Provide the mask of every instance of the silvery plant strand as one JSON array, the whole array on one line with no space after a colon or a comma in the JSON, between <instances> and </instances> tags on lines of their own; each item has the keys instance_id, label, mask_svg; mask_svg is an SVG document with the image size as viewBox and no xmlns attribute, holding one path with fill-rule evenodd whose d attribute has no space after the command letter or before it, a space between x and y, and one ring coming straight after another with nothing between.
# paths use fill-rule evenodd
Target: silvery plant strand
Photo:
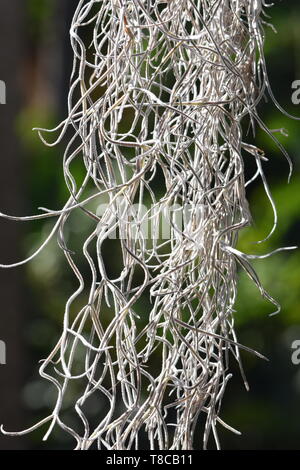
<instances>
[{"instance_id":1,"label":"silvery plant strand","mask_svg":"<svg viewBox=\"0 0 300 470\"><path fill-rule=\"evenodd\" d=\"M227 384L231 377L229 361L237 360L247 389L247 383L240 356L241 349L264 359L261 354L239 343L234 328L238 268L244 269L262 295L274 305L269 312L278 313L280 306L265 290L251 264L251 259L268 257L244 254L236 247L240 231L252 222L245 193L247 186L260 179L274 215L274 225L266 228L266 240L274 232L277 222L276 210L264 171L269 158L254 143L255 129L260 128L279 146L291 166L290 159L275 136L284 129L269 130L258 115L257 106L266 94L282 112L272 92L264 56L264 32L270 5L261 0L79 0L71 25L70 36L74 61L69 92L67 117L54 129L35 129L48 147L67 141L61 161L69 197L60 210L41 208L36 216L16 217L1 213L1 217L21 221L52 218L52 229L36 251L25 260L4 267L14 267L31 261L54 237L77 283L62 312L61 336L47 358L41 362L40 374L56 392L55 403L48 416L30 428L20 432L12 432L2 426L2 433L19 436L43 426L45 441L57 426L73 437L75 449L133 450L137 449L182 450L220 448L219 430L223 427L235 433L239 432L223 421L221 403ZM112 272L108 248L119 253L119 273ZM75 235L68 229L71 218L79 213L82 221ZM75 254L71 248L73 238L84 232L89 230ZM248 162L255 163L256 172L246 180L244 169ZM89 403L100 404L96 417L89 414ZM66 418L66 407L73 419Z\"/></svg>"}]
</instances>

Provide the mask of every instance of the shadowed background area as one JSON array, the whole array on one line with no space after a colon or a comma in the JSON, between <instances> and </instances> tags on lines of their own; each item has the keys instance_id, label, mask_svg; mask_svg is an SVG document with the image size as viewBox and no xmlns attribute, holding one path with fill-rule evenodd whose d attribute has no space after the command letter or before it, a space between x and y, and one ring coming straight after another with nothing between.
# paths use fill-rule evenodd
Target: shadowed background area
<instances>
[{"instance_id":1,"label":"shadowed background area","mask_svg":"<svg viewBox=\"0 0 300 470\"><path fill-rule=\"evenodd\" d=\"M0 77L7 85L7 104L0 106L0 211L16 215L36 213L39 206L60 208L66 197L61 165L63 144L56 148L46 148L31 128L54 126L65 117L69 79L72 63L72 52L69 44L68 29L77 2L70 0L9 0L0 6ZM246 392L238 369L232 360L233 375L224 397L222 418L243 433L240 437L220 429L221 444L224 449L299 449L300 366L292 363L292 343L300 338L300 250L277 254L268 259L255 262L255 267L265 287L282 304L282 312L276 317L268 317L273 308L262 299L244 273L240 273L239 296L236 308L236 323L239 342L259 351L271 359L268 363L242 352L244 365L251 392ZM30 264L10 270L0 270L0 340L5 341L7 348L7 365L0 365L0 422L8 430L18 430L31 425L48 414L54 398L52 388L38 376L38 361L47 355L59 337L65 301L73 289L74 281L54 241ZM266 236L272 223L272 211L260 184L250 185L248 193L254 226L243 231L239 244L246 252L264 253L280 247L299 244L300 207L299 144L300 124L281 114L269 98L260 105L259 111L269 129L286 128L290 137L279 136L280 141L288 151L294 162L294 175L287 185L288 166L284 157L266 134L258 129L256 137L257 145L265 150L269 161L264 166L278 210L279 219L277 230L270 240L258 247L254 242ZM300 116L300 106L292 103L292 83L300 78L300 8L298 0L276 1L270 13L278 34L266 25L266 52L271 82L275 96L289 113ZM47 220L24 223L8 222L1 219L0 263L12 263L29 255L50 230L52 223ZM0 449L49 449L72 448L72 441L56 430L46 443L41 441L45 429L41 429L19 439L0 436ZM109 245L107 255L113 268L119 264L118 254ZM80 218L72 223L71 231L75 234L80 231ZM96 421L100 404L96 402L90 411ZM253 174L251 161L246 163L246 173ZM142 302L138 314L143 315ZM250 132L246 140L251 140Z\"/></svg>"}]
</instances>

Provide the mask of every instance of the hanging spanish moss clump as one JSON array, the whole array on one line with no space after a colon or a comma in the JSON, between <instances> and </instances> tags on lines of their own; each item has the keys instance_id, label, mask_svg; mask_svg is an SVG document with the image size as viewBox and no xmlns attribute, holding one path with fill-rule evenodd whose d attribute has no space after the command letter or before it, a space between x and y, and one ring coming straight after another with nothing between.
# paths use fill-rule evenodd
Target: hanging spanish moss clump
<instances>
[{"instance_id":1,"label":"hanging spanish moss clump","mask_svg":"<svg viewBox=\"0 0 300 470\"><path fill-rule=\"evenodd\" d=\"M267 130L255 109L267 91L277 106L269 84L263 51L264 36L263 23L265 2L244 0L80 0L73 19L70 34L74 57L72 78L68 99L69 115L55 130L37 129L46 145L55 146L66 135L70 138L62 160L65 181L70 195L62 210L43 209L38 216L9 218L17 220L30 220L48 217L57 218L53 230L38 251L17 266L34 258L56 234L58 244L78 281L78 287L66 302L61 338L40 368L40 375L56 387L57 401L49 416L22 434L48 423L45 440L57 425L76 439L76 449L97 448L115 450L144 448L177 450L207 448L210 435L219 449L218 428L222 426L239 434L221 419L221 401L230 376L229 358L233 356L238 362L247 388L240 358L240 349L264 356L238 343L234 329L234 309L237 293L237 268L241 265L266 299L279 311L278 303L264 290L249 261L257 256L243 254L236 248L239 232L252 222L245 194L245 187L260 177L274 212L274 224L269 237L276 227L276 210L263 172L264 152L247 141L242 129L261 127L275 141L274 131ZM82 246L81 256L90 268L81 273L80 253L74 254L68 246L72 241L65 235L73 212L81 212L93 227ZM121 254L121 269L117 276L112 276L105 251L111 239ZM86 406L91 398L103 404L96 421L88 416ZM71 425L63 417L67 402L79 419L78 426ZM250 180L245 181L244 165L248 159L255 161L257 171ZM72 166L79 161L84 169L84 178L79 183Z\"/></svg>"}]
</instances>

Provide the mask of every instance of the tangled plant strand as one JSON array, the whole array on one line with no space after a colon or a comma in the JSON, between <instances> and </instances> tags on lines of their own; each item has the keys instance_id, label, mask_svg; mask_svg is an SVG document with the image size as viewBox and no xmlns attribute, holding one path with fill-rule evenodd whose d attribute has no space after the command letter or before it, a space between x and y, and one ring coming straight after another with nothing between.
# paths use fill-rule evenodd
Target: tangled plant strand
<instances>
[{"instance_id":1,"label":"tangled plant strand","mask_svg":"<svg viewBox=\"0 0 300 470\"><path fill-rule=\"evenodd\" d=\"M70 128L73 132L63 157L63 172L70 196L63 208L57 211L43 208L41 214L30 217L5 217L17 220L31 220L57 216L53 230L38 250L26 260L9 266L17 266L30 260L40 252L55 235L67 261L78 281L78 287L66 303L62 334L56 346L40 368L40 374L57 388L57 402L49 416L22 434L48 423L45 440L57 425L76 439L76 449L138 449L147 442L150 449L190 449L208 446L209 436L213 436L216 447L220 448L217 428L221 425L234 432L239 433L221 420L220 414L221 402L230 375L229 352L238 361L247 387L240 357L240 348L264 356L236 342L233 313L237 292L237 266L241 265L265 297L273 303L277 312L280 306L264 289L249 261L256 256L243 254L236 247L239 231L252 222L244 189L257 178L261 179L274 212L274 225L268 237L273 233L277 222L276 210L263 170L264 152L243 139L242 121L248 120L253 128L259 126L277 142L273 131L268 130L255 109L266 91L272 96L263 53L263 9L269 6L263 0L101 0L80 0L73 19L70 34L74 57L72 80L68 97L69 115L55 130L37 129L43 142L51 147L58 144ZM73 211L81 211L94 225L82 246L82 254L90 269L88 276L81 272L77 258L68 247L66 232ZM122 267L117 278L110 276L104 255L106 242L114 234L122 254ZM62 416L66 397L74 385L76 390L72 405L80 421L78 427L68 425ZM103 404L101 417L96 424L88 418L85 408L92 396ZM249 181L245 181L244 162L248 159L255 159L257 171ZM85 176L80 185L72 171L74 161L84 166ZM137 307L138 302L147 296L152 307ZM162 218L169 232L166 238L160 232ZM198 422L205 423L201 435L197 431ZM46 132L55 135L50 143L46 138Z\"/></svg>"}]
</instances>

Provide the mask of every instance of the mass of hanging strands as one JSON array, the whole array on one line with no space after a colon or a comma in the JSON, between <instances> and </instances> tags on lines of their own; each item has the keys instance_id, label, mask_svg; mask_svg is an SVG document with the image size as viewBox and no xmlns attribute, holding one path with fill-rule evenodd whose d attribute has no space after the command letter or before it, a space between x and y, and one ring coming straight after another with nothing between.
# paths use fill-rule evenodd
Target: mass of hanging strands
<instances>
[{"instance_id":1,"label":"mass of hanging strands","mask_svg":"<svg viewBox=\"0 0 300 470\"><path fill-rule=\"evenodd\" d=\"M267 238L274 232L277 221L276 210L263 170L263 163L267 160L262 150L247 142L242 130L242 121L246 119L252 128L261 127L276 142L291 164L288 156L274 135L283 129L269 131L257 114L256 108L266 91L280 110L271 90L263 53L265 8L269 6L260 0L80 0L71 25L70 34L74 57L72 79L68 99L69 115L55 130L37 129L44 144L55 147L67 134L69 141L62 159L65 181L70 195L62 210L41 209L40 215L25 217L1 216L15 220L31 220L53 217L57 220L50 234L37 251L25 260L5 267L13 267L30 261L57 235L58 244L78 281L78 287L66 303L61 337L47 359L42 361L39 374L57 388L57 400L50 415L29 429L12 435L22 435L47 424L46 439L57 425L76 439L76 450L94 448L115 450L144 448L173 450L207 448L210 436L219 449L218 427L222 426L238 434L220 415L222 397L230 377L229 360L231 355L238 361L246 387L247 383L240 359L240 349L262 355L238 343L234 329L234 307L237 294L237 266L243 268L264 296L274 304L276 313L280 308L276 301L265 291L250 263L251 259L269 256L246 255L236 248L239 231L252 222L244 189L260 177L274 213L274 224ZM66 234L69 217L78 210L95 225L82 245L82 254L91 269L88 277L81 272L76 257L68 247ZM105 243L113 232L120 247L122 268L117 278L110 277L104 259ZM92 396L102 404L103 412L96 423L87 416L84 406ZM66 398L70 408L70 398L80 422L77 427L69 425L63 416ZM254 159L257 170L250 180L245 181L244 159ZM79 160L84 168L85 176L80 185L72 171L72 163ZM165 238L158 234L162 217L169 228L169 236ZM135 306L146 295L152 307ZM90 209L105 200L106 204L102 212ZM145 221L151 222L150 236L145 236ZM76 309L81 298L86 299L82 308ZM133 282L138 269L140 282ZM160 174L159 189L154 185Z\"/></svg>"}]
</instances>

